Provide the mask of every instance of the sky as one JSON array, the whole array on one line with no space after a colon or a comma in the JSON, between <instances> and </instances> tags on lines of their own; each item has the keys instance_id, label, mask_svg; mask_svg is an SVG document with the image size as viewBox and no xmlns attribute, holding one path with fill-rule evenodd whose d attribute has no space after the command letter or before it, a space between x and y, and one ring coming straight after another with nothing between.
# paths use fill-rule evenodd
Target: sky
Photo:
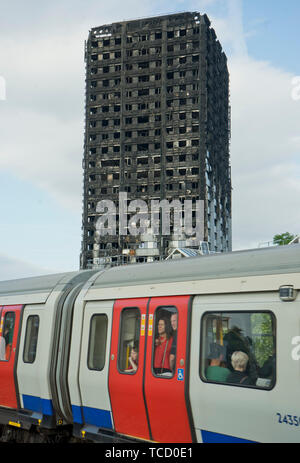
<instances>
[{"instance_id":1,"label":"sky","mask_svg":"<svg viewBox=\"0 0 300 463\"><path fill-rule=\"evenodd\" d=\"M147 1L56 0L41 2L34 0L0 0L1 12L0 26L0 280L57 272L78 270L80 254L83 180L82 161L83 154L85 79L84 44L92 27L117 21L187 11L196 11L207 14L227 56L230 76L231 113L232 123L231 141L233 250L255 248L272 241L274 234L286 232L300 234L300 85L299 36L300 0L200 0Z\"/></svg>"}]
</instances>

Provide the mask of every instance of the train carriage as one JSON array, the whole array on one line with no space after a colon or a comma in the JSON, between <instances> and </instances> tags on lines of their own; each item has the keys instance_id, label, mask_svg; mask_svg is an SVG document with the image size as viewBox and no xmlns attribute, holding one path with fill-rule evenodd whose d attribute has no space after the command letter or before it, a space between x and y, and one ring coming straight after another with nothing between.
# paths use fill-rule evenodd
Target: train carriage
<instances>
[{"instance_id":1,"label":"train carriage","mask_svg":"<svg viewBox=\"0 0 300 463\"><path fill-rule=\"evenodd\" d=\"M50 441L59 437L66 440L85 440L97 442L299 442L300 412L297 401L300 376L300 304L297 295L300 285L300 245L219 254L159 263L122 266L99 271L84 271L4 282L0 283L1 336L0 341L0 419L2 439ZM130 359L135 349L139 354L135 365ZM240 368L243 357L246 363L244 369Z\"/></svg>"}]
</instances>

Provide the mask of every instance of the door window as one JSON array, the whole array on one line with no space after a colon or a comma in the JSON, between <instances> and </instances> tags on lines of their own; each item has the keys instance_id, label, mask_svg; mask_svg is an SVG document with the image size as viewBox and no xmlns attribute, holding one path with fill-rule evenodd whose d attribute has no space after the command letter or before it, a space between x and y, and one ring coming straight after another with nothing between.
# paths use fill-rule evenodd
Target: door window
<instances>
[{"instance_id":1,"label":"door window","mask_svg":"<svg viewBox=\"0 0 300 463\"><path fill-rule=\"evenodd\" d=\"M39 326L39 315L30 315L27 320L25 340L24 346L23 359L25 363L31 363L35 362L37 345Z\"/></svg>"},{"instance_id":2,"label":"door window","mask_svg":"<svg viewBox=\"0 0 300 463\"><path fill-rule=\"evenodd\" d=\"M103 370L105 364L106 348L107 334L107 330L108 320L106 314L96 314L92 316L90 324L89 344L88 351L88 368L91 370L95 370L99 371Z\"/></svg>"},{"instance_id":3,"label":"door window","mask_svg":"<svg viewBox=\"0 0 300 463\"><path fill-rule=\"evenodd\" d=\"M276 349L275 316L269 312L211 312L204 315L202 321L202 338L200 354L200 375L203 381L227 384L238 386L249 386L266 389L270 389L275 385L276 363Z\"/></svg>"},{"instance_id":4,"label":"door window","mask_svg":"<svg viewBox=\"0 0 300 463\"><path fill-rule=\"evenodd\" d=\"M137 371L139 362L139 341L141 320L140 311L138 308L125 308L121 313L121 325L119 346L118 359L118 367L120 372L124 373L133 374Z\"/></svg>"},{"instance_id":5,"label":"door window","mask_svg":"<svg viewBox=\"0 0 300 463\"><path fill-rule=\"evenodd\" d=\"M156 309L154 316L154 321L155 331L153 339L153 346L152 367L154 375L169 378L173 376L174 374L176 362L177 337L178 317L178 313L176 307L160 307Z\"/></svg>"},{"instance_id":6,"label":"door window","mask_svg":"<svg viewBox=\"0 0 300 463\"><path fill-rule=\"evenodd\" d=\"M15 313L13 312L7 312L4 317L2 332L2 336L0 338L0 360L4 361L8 361L10 358L12 346L14 330L15 318Z\"/></svg>"}]
</instances>

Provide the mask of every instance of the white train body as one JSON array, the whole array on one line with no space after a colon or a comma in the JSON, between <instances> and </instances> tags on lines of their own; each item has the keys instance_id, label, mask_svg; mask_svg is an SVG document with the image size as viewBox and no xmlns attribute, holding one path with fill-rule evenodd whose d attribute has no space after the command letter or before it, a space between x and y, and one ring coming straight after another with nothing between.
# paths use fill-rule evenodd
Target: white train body
<instances>
[{"instance_id":1,"label":"white train body","mask_svg":"<svg viewBox=\"0 0 300 463\"><path fill-rule=\"evenodd\" d=\"M0 282L1 335L5 349L0 361L0 421L3 440L7 439L8 431L14 429L14 434L48 436L62 434L70 439L86 439L98 442L300 442L300 408L299 404L300 360L300 245L296 245L199 257L161 263L131 265L100 271L85 271ZM249 358L243 371L233 364L234 354L241 351ZM138 349L138 361L134 370L130 361L133 349ZM158 331L158 320L164 320L165 332L161 335ZM175 314L177 329L172 325ZM217 349L220 356L212 354Z\"/></svg>"}]
</instances>

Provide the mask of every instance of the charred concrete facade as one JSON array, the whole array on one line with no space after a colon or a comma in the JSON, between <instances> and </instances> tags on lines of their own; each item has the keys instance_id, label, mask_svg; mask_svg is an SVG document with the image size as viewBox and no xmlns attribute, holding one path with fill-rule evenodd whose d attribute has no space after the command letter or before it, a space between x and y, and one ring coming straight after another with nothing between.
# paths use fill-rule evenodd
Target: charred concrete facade
<instances>
[{"instance_id":1,"label":"charred concrete facade","mask_svg":"<svg viewBox=\"0 0 300 463\"><path fill-rule=\"evenodd\" d=\"M91 30L86 45L86 113L84 155L83 229L81 267L86 268L93 260L109 254L115 256L120 255L123 249L137 243L138 238L120 235L96 237L95 226L98 215L96 209L98 201L108 199L117 202L119 192L126 192L129 200L142 199L148 202L152 199L181 199L202 199L205 205L204 216L204 239L209 242L212 251L231 251L231 182L229 149L230 133L229 78L226 57L207 16L194 12L183 13L104 25ZM168 244L168 237L159 237L159 255L164 258Z\"/></svg>"}]
</instances>

